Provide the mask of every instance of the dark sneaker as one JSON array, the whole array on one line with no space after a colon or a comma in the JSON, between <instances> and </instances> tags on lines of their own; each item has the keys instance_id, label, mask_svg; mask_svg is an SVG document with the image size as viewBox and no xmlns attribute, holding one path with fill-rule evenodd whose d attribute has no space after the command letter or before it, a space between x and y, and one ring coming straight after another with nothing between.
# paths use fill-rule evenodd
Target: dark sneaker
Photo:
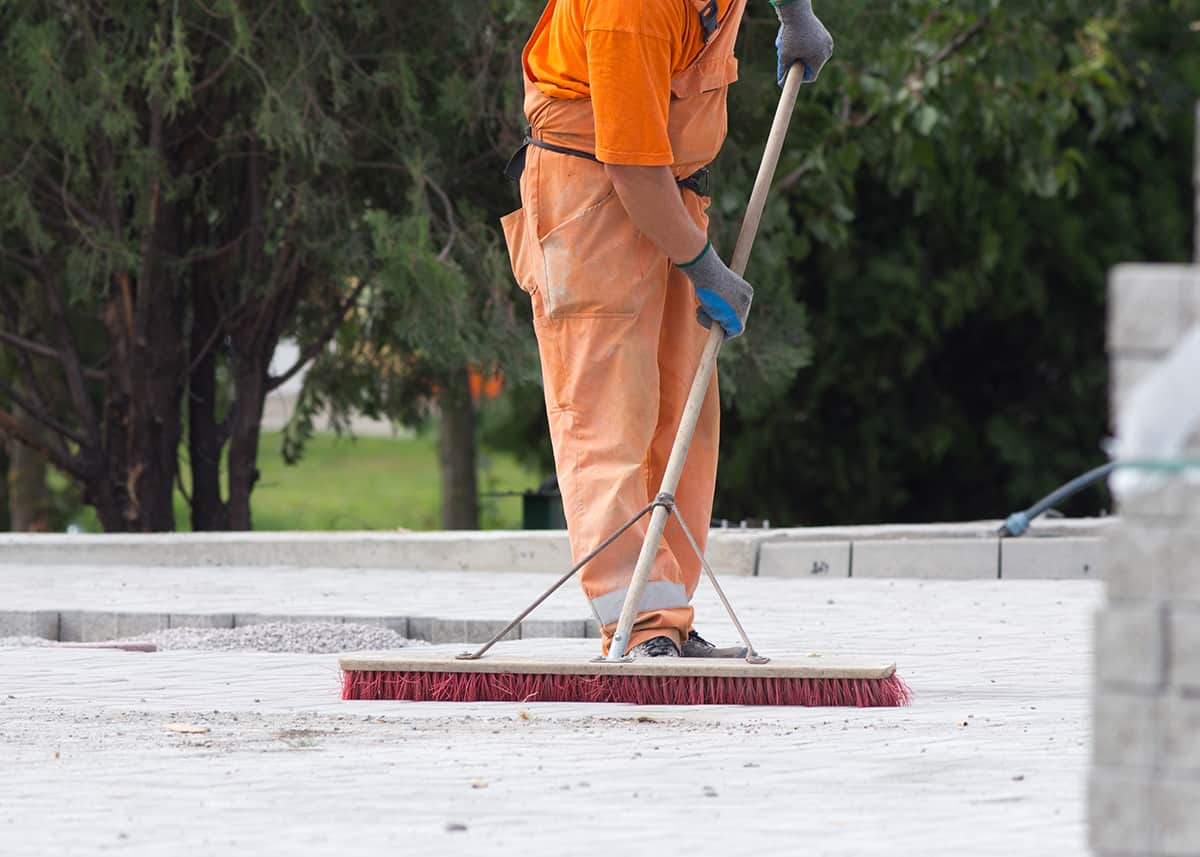
<instances>
[{"instance_id":1,"label":"dark sneaker","mask_svg":"<svg viewBox=\"0 0 1200 857\"><path fill-rule=\"evenodd\" d=\"M631 658L670 657L680 657L680 651L673 640L665 636L658 636L645 641L633 647L626 655Z\"/></svg>"},{"instance_id":2,"label":"dark sneaker","mask_svg":"<svg viewBox=\"0 0 1200 857\"><path fill-rule=\"evenodd\" d=\"M749 652L743 647L733 647L719 648L705 640L692 629L682 647L682 656L700 658L745 658Z\"/></svg>"}]
</instances>

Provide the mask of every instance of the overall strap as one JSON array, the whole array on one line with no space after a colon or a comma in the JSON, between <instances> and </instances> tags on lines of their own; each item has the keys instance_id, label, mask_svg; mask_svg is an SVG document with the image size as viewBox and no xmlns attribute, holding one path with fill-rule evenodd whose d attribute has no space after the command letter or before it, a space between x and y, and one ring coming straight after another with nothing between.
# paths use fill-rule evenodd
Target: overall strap
<instances>
[{"instance_id":1,"label":"overall strap","mask_svg":"<svg viewBox=\"0 0 1200 857\"><path fill-rule=\"evenodd\" d=\"M719 15L719 9L717 0L691 0L698 14L703 31L705 44L720 26Z\"/></svg>"}]
</instances>

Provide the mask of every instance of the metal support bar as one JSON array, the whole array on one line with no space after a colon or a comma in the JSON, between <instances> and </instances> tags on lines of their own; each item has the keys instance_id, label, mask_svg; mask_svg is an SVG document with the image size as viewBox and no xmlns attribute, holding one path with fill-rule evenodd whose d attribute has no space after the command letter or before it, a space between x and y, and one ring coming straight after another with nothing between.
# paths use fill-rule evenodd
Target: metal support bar
<instances>
[{"instance_id":1,"label":"metal support bar","mask_svg":"<svg viewBox=\"0 0 1200 857\"><path fill-rule=\"evenodd\" d=\"M636 523L659 504L657 500L645 506L645 507L574 566L503 629L475 652L464 652L455 657L459 660L477 660L515 628L528 616L577 573L583 567L602 552Z\"/></svg>"},{"instance_id":2,"label":"metal support bar","mask_svg":"<svg viewBox=\"0 0 1200 857\"><path fill-rule=\"evenodd\" d=\"M686 524L682 515L677 514L676 518L694 552L699 559L703 568L726 610L747 650L746 661L752 664L764 664L770 662L768 658L759 655L751 642L732 605L725 594L715 575Z\"/></svg>"}]
</instances>

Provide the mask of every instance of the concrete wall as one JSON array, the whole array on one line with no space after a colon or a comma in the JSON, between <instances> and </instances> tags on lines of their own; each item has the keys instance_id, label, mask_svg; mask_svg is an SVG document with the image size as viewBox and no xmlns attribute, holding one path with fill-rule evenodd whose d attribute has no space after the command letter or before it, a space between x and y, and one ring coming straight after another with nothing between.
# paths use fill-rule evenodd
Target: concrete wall
<instances>
[{"instance_id":1,"label":"concrete wall","mask_svg":"<svg viewBox=\"0 0 1200 857\"><path fill-rule=\"evenodd\" d=\"M1121 523L1110 532L1106 572L1108 600L1096 621L1096 676L1093 765L1090 787L1090 840L1095 853L1104 857L1135 855L1200 855L1200 484L1175 477L1153 491L1120 504ZM1118 267L1111 276L1109 345L1112 369L1111 396L1114 414L1136 384L1200 318L1200 267L1142 265ZM1199 380L1179 395L1200 395ZM1188 452L1200 455L1199 436Z\"/></svg>"}]
</instances>

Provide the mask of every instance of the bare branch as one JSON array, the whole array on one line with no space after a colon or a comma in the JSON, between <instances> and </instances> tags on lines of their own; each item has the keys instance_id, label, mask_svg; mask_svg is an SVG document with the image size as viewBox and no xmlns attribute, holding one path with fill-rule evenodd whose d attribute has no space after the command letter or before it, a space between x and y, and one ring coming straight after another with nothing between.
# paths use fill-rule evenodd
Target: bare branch
<instances>
[{"instance_id":1,"label":"bare branch","mask_svg":"<svg viewBox=\"0 0 1200 857\"><path fill-rule=\"evenodd\" d=\"M423 181L432 189L442 202L446 214L447 224L450 234L446 244L437 256L439 261L446 261L456 241L459 232L452 203L448 195L439 184L427 176L422 176Z\"/></svg>"},{"instance_id":2,"label":"bare branch","mask_svg":"<svg viewBox=\"0 0 1200 857\"><path fill-rule=\"evenodd\" d=\"M0 341L5 342L30 354L61 363L66 363L62 352L47 345L4 331L0 330ZM106 373L93 369L84 369L84 376L90 380L103 381L107 378Z\"/></svg>"},{"instance_id":3,"label":"bare branch","mask_svg":"<svg viewBox=\"0 0 1200 857\"><path fill-rule=\"evenodd\" d=\"M77 433L51 416L40 402L36 402L23 395L20 391L0 379L0 391L4 392L9 398L25 412L38 422L65 438L82 447L86 445L84 439Z\"/></svg>"},{"instance_id":4,"label":"bare branch","mask_svg":"<svg viewBox=\"0 0 1200 857\"><path fill-rule=\"evenodd\" d=\"M323 333L304 350L293 366L280 375L268 378L266 389L268 393L279 388L298 373L321 353L336 333L346 315L357 301L368 281L364 278L357 285L352 292L339 308L330 324Z\"/></svg>"},{"instance_id":5,"label":"bare branch","mask_svg":"<svg viewBox=\"0 0 1200 857\"><path fill-rule=\"evenodd\" d=\"M98 450L102 446L99 426L93 406L87 390L82 364L76 350L63 296L51 278L42 275L41 281L45 290L49 307L57 328L61 353L63 357L62 363L73 403L87 432L91 447Z\"/></svg>"},{"instance_id":6,"label":"bare branch","mask_svg":"<svg viewBox=\"0 0 1200 857\"><path fill-rule=\"evenodd\" d=\"M9 412L0 409L0 432L10 436L36 452L59 469L82 482L87 480L89 475L79 459L41 438L38 433Z\"/></svg>"}]
</instances>

